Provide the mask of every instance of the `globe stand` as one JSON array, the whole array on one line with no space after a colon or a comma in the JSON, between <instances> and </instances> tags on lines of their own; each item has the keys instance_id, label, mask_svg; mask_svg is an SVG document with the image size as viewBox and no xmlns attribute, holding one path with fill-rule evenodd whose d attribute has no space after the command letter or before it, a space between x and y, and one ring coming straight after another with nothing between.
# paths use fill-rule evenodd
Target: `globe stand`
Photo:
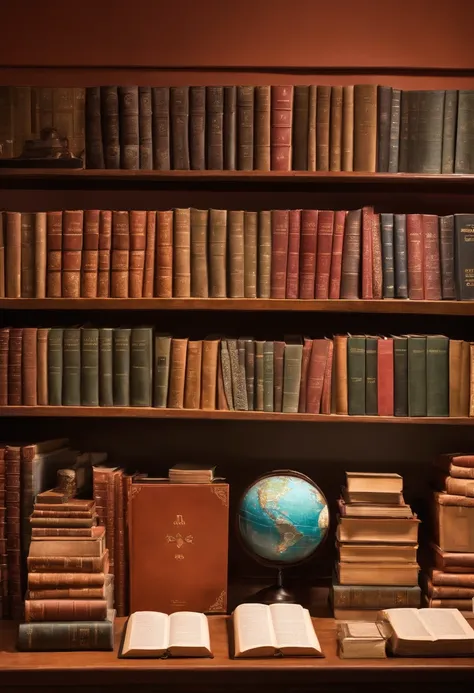
<instances>
[{"instance_id":1,"label":"globe stand","mask_svg":"<svg viewBox=\"0 0 474 693\"><path fill-rule=\"evenodd\" d=\"M296 599L294 593L283 586L283 573L282 569L278 569L276 584L258 591L252 598L252 601L265 604L282 603L296 603Z\"/></svg>"}]
</instances>

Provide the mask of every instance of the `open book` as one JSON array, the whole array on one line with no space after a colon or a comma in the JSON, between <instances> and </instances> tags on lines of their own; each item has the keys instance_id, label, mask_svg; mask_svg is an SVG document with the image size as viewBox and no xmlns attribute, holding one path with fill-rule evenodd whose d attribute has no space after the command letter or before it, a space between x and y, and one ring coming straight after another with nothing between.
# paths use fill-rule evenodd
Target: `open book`
<instances>
[{"instance_id":1,"label":"open book","mask_svg":"<svg viewBox=\"0 0 474 693\"><path fill-rule=\"evenodd\" d=\"M238 606L233 613L234 637L234 651L235 657L264 657L290 655L322 656L321 648L313 627L309 611L299 605L291 604L274 604L270 605L245 603Z\"/></svg>"},{"instance_id":2,"label":"open book","mask_svg":"<svg viewBox=\"0 0 474 693\"><path fill-rule=\"evenodd\" d=\"M396 608L382 611L382 617L390 625L388 638L393 654L403 656L445 656L468 655L474 654L474 631L465 619L457 609L439 608L420 609L410 608Z\"/></svg>"},{"instance_id":3,"label":"open book","mask_svg":"<svg viewBox=\"0 0 474 693\"><path fill-rule=\"evenodd\" d=\"M132 614L127 622L122 644L120 656L132 658L147 657L151 658L172 656L179 657L212 657L208 623L207 618L204 614L196 612L176 612L170 615L159 612L145 611L139 611Z\"/></svg>"}]
</instances>

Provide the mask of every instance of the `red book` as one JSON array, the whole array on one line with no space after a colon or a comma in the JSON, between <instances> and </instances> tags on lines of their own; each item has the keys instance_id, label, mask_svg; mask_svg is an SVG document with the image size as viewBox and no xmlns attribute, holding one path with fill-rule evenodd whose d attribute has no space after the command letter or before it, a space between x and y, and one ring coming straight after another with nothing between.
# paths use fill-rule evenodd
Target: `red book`
<instances>
[{"instance_id":1,"label":"red book","mask_svg":"<svg viewBox=\"0 0 474 693\"><path fill-rule=\"evenodd\" d=\"M362 290L361 295L362 299L373 299L373 241L372 237L373 233L373 209L365 206L362 211Z\"/></svg>"},{"instance_id":2,"label":"red book","mask_svg":"<svg viewBox=\"0 0 474 693\"><path fill-rule=\"evenodd\" d=\"M317 234L318 226L318 210L303 210L301 214L301 242L300 244L301 252L299 286L299 298L304 299L314 299L316 268Z\"/></svg>"},{"instance_id":3,"label":"red book","mask_svg":"<svg viewBox=\"0 0 474 693\"><path fill-rule=\"evenodd\" d=\"M318 220L317 244L316 282L315 291L315 299L328 299L329 295L329 286L333 240L334 220L334 211L329 210L319 211Z\"/></svg>"},{"instance_id":4,"label":"red book","mask_svg":"<svg viewBox=\"0 0 474 693\"><path fill-rule=\"evenodd\" d=\"M345 222L347 213L346 211L335 211L334 229L331 263L329 291L329 299L339 299L340 295L342 268L342 258L344 239Z\"/></svg>"},{"instance_id":5,"label":"red book","mask_svg":"<svg viewBox=\"0 0 474 693\"><path fill-rule=\"evenodd\" d=\"M288 257L289 219L289 210L272 210L271 219L272 242L271 259L271 299L284 299L286 295L287 267Z\"/></svg>"},{"instance_id":6,"label":"red book","mask_svg":"<svg viewBox=\"0 0 474 693\"><path fill-rule=\"evenodd\" d=\"M153 297L154 293L155 259L156 237L156 225L157 215L156 211L147 211L146 230L146 240L145 263L144 271L143 294L143 298L148 298Z\"/></svg>"},{"instance_id":7,"label":"red book","mask_svg":"<svg viewBox=\"0 0 474 693\"><path fill-rule=\"evenodd\" d=\"M301 226L301 210L290 210L289 215L289 230L288 253L287 279L286 290L286 298L291 299L298 299L299 271L300 230Z\"/></svg>"},{"instance_id":8,"label":"red book","mask_svg":"<svg viewBox=\"0 0 474 693\"><path fill-rule=\"evenodd\" d=\"M274 344L274 412L282 412L283 390L284 366L284 360L285 342L279 341L275 341Z\"/></svg>"},{"instance_id":9,"label":"red book","mask_svg":"<svg viewBox=\"0 0 474 693\"><path fill-rule=\"evenodd\" d=\"M382 257L382 248L380 222L380 215L374 213L373 216L372 239L372 259L373 281L373 299L383 299L383 280Z\"/></svg>"},{"instance_id":10,"label":"red book","mask_svg":"<svg viewBox=\"0 0 474 693\"><path fill-rule=\"evenodd\" d=\"M326 362L321 403L321 414L331 414L332 386L333 353L334 349L333 340L328 340L328 354Z\"/></svg>"},{"instance_id":11,"label":"red book","mask_svg":"<svg viewBox=\"0 0 474 693\"><path fill-rule=\"evenodd\" d=\"M271 91L271 170L287 171L291 170L292 119L293 99L293 86L272 86Z\"/></svg>"},{"instance_id":12,"label":"red book","mask_svg":"<svg viewBox=\"0 0 474 693\"><path fill-rule=\"evenodd\" d=\"M84 210L84 226L83 247L81 271L81 296L85 298L96 298L98 291L99 236L100 220L100 210Z\"/></svg>"},{"instance_id":13,"label":"red book","mask_svg":"<svg viewBox=\"0 0 474 693\"><path fill-rule=\"evenodd\" d=\"M425 214L421 216L422 222L423 252L423 275L424 297L427 300L442 300L441 283L440 252L439 229L439 221L437 215L431 215Z\"/></svg>"},{"instance_id":14,"label":"red book","mask_svg":"<svg viewBox=\"0 0 474 693\"><path fill-rule=\"evenodd\" d=\"M422 220L420 214L406 214L407 248L408 288L408 298L412 300L424 300L423 275L423 237Z\"/></svg>"},{"instance_id":15,"label":"red book","mask_svg":"<svg viewBox=\"0 0 474 693\"><path fill-rule=\"evenodd\" d=\"M65 210L63 214L62 237L62 297L69 298L79 298L81 294L81 272L82 256L84 221L84 214L83 210Z\"/></svg>"},{"instance_id":16,"label":"red book","mask_svg":"<svg viewBox=\"0 0 474 693\"><path fill-rule=\"evenodd\" d=\"M321 404L324 380L329 350L329 340L323 339L315 339L313 341L308 371L306 395L306 412L315 414L319 414L321 410Z\"/></svg>"},{"instance_id":17,"label":"red book","mask_svg":"<svg viewBox=\"0 0 474 693\"><path fill-rule=\"evenodd\" d=\"M393 338L386 338L377 340L377 379L378 401L378 416L394 416L394 373L393 350Z\"/></svg>"},{"instance_id":18,"label":"red book","mask_svg":"<svg viewBox=\"0 0 474 693\"><path fill-rule=\"evenodd\" d=\"M299 404L298 409L299 413L306 413L307 387L309 363L311 355L313 340L304 337L304 343L303 348L302 359L301 376L300 387Z\"/></svg>"}]
</instances>

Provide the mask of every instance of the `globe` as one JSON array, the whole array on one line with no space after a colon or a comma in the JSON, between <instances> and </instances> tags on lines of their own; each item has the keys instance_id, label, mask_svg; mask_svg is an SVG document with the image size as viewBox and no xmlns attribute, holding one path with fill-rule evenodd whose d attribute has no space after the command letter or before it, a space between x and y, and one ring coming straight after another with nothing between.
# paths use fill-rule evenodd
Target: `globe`
<instances>
[{"instance_id":1,"label":"globe","mask_svg":"<svg viewBox=\"0 0 474 693\"><path fill-rule=\"evenodd\" d=\"M256 559L280 569L308 559L323 541L328 531L329 517L327 501L318 486L307 477L296 472L288 471L278 471L259 477L245 492L238 507L237 524L240 537L245 547Z\"/></svg>"}]
</instances>

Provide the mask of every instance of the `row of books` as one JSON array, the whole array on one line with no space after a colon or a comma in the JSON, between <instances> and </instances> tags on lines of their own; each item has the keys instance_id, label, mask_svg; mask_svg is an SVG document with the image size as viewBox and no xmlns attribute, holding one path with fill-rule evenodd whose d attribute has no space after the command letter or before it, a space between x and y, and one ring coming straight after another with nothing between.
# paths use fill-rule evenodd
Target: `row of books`
<instances>
[{"instance_id":1,"label":"row of books","mask_svg":"<svg viewBox=\"0 0 474 693\"><path fill-rule=\"evenodd\" d=\"M337 335L332 339L291 338L286 341L262 341L248 337L191 339L154 333L154 327L102 328L85 326L69 328L0 328L0 405L126 406L183 409L262 411L268 412L386 416L472 416L472 367L474 344L440 335L416 335L385 337L358 335Z\"/></svg>"},{"instance_id":2,"label":"row of books","mask_svg":"<svg viewBox=\"0 0 474 693\"><path fill-rule=\"evenodd\" d=\"M0 264L0 297L15 298L175 297L180 298L371 299L394 298L419 300L474 299L474 288L471 275L474 258L474 214L447 215L375 213L371 206L355 210L271 210L255 211L181 208L163 211L64 210L32 213L4 212L0 220L0 254L6 257Z\"/></svg>"}]
</instances>

